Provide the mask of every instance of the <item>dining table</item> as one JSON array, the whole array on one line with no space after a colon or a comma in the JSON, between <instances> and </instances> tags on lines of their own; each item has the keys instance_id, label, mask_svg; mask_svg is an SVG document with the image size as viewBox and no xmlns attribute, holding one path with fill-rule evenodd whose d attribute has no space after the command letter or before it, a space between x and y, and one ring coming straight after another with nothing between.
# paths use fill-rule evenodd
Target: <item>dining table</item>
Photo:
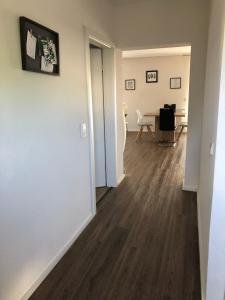
<instances>
[{"instance_id":1,"label":"dining table","mask_svg":"<svg viewBox=\"0 0 225 300\"><path fill-rule=\"evenodd\" d=\"M144 113L144 117L151 117L155 119L155 140L158 142L164 142L175 141L175 131L161 131L160 128L160 112L158 111L154 112L150 112ZM182 110L176 110L175 115L175 119L180 118L184 118L188 115Z\"/></svg>"}]
</instances>

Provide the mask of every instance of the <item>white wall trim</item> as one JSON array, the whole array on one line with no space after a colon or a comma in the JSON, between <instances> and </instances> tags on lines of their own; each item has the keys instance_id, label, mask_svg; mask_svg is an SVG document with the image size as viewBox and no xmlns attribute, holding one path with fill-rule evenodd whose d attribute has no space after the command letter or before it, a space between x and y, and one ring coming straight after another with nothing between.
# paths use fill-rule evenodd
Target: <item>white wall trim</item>
<instances>
[{"instance_id":1,"label":"white wall trim","mask_svg":"<svg viewBox=\"0 0 225 300\"><path fill-rule=\"evenodd\" d=\"M196 186L189 186L184 184L184 181L183 184L182 189L183 191L198 192L198 187Z\"/></svg>"},{"instance_id":2,"label":"white wall trim","mask_svg":"<svg viewBox=\"0 0 225 300\"><path fill-rule=\"evenodd\" d=\"M119 186L125 178L125 176L127 175L123 174L118 178L117 182L117 186Z\"/></svg>"},{"instance_id":3,"label":"white wall trim","mask_svg":"<svg viewBox=\"0 0 225 300\"><path fill-rule=\"evenodd\" d=\"M79 229L77 230L73 236L61 249L56 256L52 259L48 265L41 273L37 278L29 289L24 295L21 299L22 300L28 300L35 291L57 264L63 257L66 253L71 247L83 231L90 222L94 217L96 215L92 214L88 216L81 225Z\"/></svg>"},{"instance_id":4,"label":"white wall trim","mask_svg":"<svg viewBox=\"0 0 225 300\"><path fill-rule=\"evenodd\" d=\"M198 226L198 230L199 246L199 250L200 268L200 272L201 290L201 300L205 300L204 285L203 279L204 281L203 271L202 258L201 253L203 253L202 234L201 221L200 223L201 217L200 206L199 193L197 193L197 210Z\"/></svg>"},{"instance_id":5,"label":"white wall trim","mask_svg":"<svg viewBox=\"0 0 225 300\"><path fill-rule=\"evenodd\" d=\"M94 142L94 135L93 122L93 118L92 93L91 86L90 59L89 38L89 32L84 26L85 44L85 49L86 67L87 85L88 105L88 110L89 130L89 144L90 162L91 176L90 180L91 188L91 201L92 213L96 215L96 202L95 181L95 163Z\"/></svg>"}]
</instances>

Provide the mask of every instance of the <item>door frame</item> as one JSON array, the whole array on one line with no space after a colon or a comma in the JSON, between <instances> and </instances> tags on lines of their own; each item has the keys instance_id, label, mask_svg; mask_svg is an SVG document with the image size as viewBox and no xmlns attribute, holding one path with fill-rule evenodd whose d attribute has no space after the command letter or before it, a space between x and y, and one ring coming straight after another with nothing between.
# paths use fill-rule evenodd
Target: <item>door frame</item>
<instances>
[{"instance_id":1,"label":"door frame","mask_svg":"<svg viewBox=\"0 0 225 300\"><path fill-rule=\"evenodd\" d=\"M115 45L108 39L94 32L88 28L84 26L85 48L86 69L87 83L88 111L89 144L91 177L90 181L91 189L91 206L93 215L96 215L96 198L95 175L95 159L94 136L92 90L91 81L90 47L90 43L94 44L102 49L103 59L103 78L105 119L105 137L106 159L106 180L107 186L112 187L117 186L117 127L116 100L116 78Z\"/></svg>"}]
</instances>

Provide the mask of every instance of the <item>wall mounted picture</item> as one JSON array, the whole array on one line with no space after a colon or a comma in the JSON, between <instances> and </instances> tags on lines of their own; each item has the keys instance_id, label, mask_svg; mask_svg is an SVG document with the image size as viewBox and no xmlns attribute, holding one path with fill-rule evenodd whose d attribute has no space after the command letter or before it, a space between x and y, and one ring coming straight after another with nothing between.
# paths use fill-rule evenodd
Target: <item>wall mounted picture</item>
<instances>
[{"instance_id":1,"label":"wall mounted picture","mask_svg":"<svg viewBox=\"0 0 225 300\"><path fill-rule=\"evenodd\" d=\"M59 37L58 33L35 22L25 17L20 17L20 32L21 48L22 68L23 70L41 73L53 75L59 75L60 70L59 59Z\"/></svg>"},{"instance_id":2,"label":"wall mounted picture","mask_svg":"<svg viewBox=\"0 0 225 300\"><path fill-rule=\"evenodd\" d=\"M181 77L177 77L175 78L170 78L170 89L181 89Z\"/></svg>"},{"instance_id":3,"label":"wall mounted picture","mask_svg":"<svg viewBox=\"0 0 225 300\"><path fill-rule=\"evenodd\" d=\"M146 83L157 83L158 81L158 70L153 70L149 71L146 71Z\"/></svg>"},{"instance_id":4,"label":"wall mounted picture","mask_svg":"<svg viewBox=\"0 0 225 300\"><path fill-rule=\"evenodd\" d=\"M125 80L125 90L135 90L135 79L127 79L129 80Z\"/></svg>"}]
</instances>

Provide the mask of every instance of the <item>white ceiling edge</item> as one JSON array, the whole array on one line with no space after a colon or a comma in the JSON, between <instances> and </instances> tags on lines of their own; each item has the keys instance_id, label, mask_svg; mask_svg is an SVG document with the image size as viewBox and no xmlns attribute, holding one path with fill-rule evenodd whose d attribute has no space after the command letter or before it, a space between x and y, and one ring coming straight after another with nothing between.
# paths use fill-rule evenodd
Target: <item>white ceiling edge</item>
<instances>
[{"instance_id":1,"label":"white ceiling edge","mask_svg":"<svg viewBox=\"0 0 225 300\"><path fill-rule=\"evenodd\" d=\"M135 58L150 57L169 56L178 56L191 55L191 46L181 46L183 47L179 47L161 48L150 49L134 50L128 50L122 51L122 57L125 58Z\"/></svg>"}]
</instances>

